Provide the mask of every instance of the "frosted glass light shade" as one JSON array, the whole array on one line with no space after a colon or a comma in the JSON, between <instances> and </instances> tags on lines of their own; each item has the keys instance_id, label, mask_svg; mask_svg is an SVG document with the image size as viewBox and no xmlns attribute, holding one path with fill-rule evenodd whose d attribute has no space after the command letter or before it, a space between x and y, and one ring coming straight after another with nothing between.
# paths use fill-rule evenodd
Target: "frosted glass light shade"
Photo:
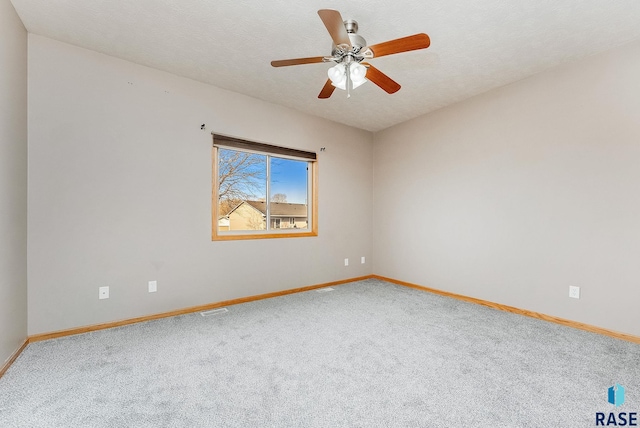
<instances>
[{"instance_id":1,"label":"frosted glass light shade","mask_svg":"<svg viewBox=\"0 0 640 428\"><path fill-rule=\"evenodd\" d=\"M351 88L354 89L358 87L367 81L365 77L366 75L366 68L357 62L353 62L348 65L341 63L331 67L328 71L328 76L332 83L332 85L339 89L346 90L347 77L346 73L348 67L351 84Z\"/></svg>"},{"instance_id":2,"label":"frosted glass light shade","mask_svg":"<svg viewBox=\"0 0 640 428\"><path fill-rule=\"evenodd\" d=\"M338 64L328 70L328 76L334 86L340 89L346 89L346 75L345 68L344 64Z\"/></svg>"},{"instance_id":3,"label":"frosted glass light shade","mask_svg":"<svg viewBox=\"0 0 640 428\"><path fill-rule=\"evenodd\" d=\"M367 71L365 67L359 63L352 63L350 66L350 76L355 88L355 84L361 84L365 82L366 71Z\"/></svg>"}]
</instances>

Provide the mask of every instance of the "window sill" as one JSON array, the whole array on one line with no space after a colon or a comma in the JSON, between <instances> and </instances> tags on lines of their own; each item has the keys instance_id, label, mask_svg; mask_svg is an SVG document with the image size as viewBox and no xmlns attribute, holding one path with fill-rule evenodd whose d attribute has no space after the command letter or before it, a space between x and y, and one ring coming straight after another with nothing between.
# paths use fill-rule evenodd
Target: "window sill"
<instances>
[{"instance_id":1,"label":"window sill","mask_svg":"<svg viewBox=\"0 0 640 428\"><path fill-rule=\"evenodd\" d=\"M212 241L246 240L259 239L268 239L289 238L310 237L314 237L318 236L318 232L310 231L308 232L301 232L293 233L289 232L277 233L267 233L245 234L216 234L212 235Z\"/></svg>"}]
</instances>

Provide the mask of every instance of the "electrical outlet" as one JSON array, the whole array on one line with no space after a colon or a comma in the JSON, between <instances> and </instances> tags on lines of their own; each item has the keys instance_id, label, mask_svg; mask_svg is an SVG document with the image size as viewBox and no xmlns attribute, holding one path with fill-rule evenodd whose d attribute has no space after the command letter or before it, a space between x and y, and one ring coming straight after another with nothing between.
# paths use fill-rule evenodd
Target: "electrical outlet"
<instances>
[{"instance_id":1,"label":"electrical outlet","mask_svg":"<svg viewBox=\"0 0 640 428\"><path fill-rule=\"evenodd\" d=\"M349 260L350 259L346 258L344 260L344 266L349 266Z\"/></svg>"},{"instance_id":2,"label":"electrical outlet","mask_svg":"<svg viewBox=\"0 0 640 428\"><path fill-rule=\"evenodd\" d=\"M580 287L576 286L569 286L569 297L577 299L581 298L580 297Z\"/></svg>"},{"instance_id":3,"label":"electrical outlet","mask_svg":"<svg viewBox=\"0 0 640 428\"><path fill-rule=\"evenodd\" d=\"M108 299L109 297L109 287L107 286L102 286L104 287L99 287L99 299Z\"/></svg>"},{"instance_id":4,"label":"electrical outlet","mask_svg":"<svg viewBox=\"0 0 640 428\"><path fill-rule=\"evenodd\" d=\"M361 259L361 264L365 264L365 256L362 256Z\"/></svg>"},{"instance_id":5,"label":"electrical outlet","mask_svg":"<svg viewBox=\"0 0 640 428\"><path fill-rule=\"evenodd\" d=\"M153 280L155 281L149 281L148 284L148 292L150 293L157 292L157 281Z\"/></svg>"}]
</instances>

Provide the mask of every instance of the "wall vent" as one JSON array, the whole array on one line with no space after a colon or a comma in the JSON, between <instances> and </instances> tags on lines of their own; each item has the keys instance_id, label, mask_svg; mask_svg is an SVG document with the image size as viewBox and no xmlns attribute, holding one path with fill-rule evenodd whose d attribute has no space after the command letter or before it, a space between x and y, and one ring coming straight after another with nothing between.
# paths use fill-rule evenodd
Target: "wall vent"
<instances>
[{"instance_id":1,"label":"wall vent","mask_svg":"<svg viewBox=\"0 0 640 428\"><path fill-rule=\"evenodd\" d=\"M218 308L212 310L206 311L199 313L204 317L209 316L216 315L228 312L228 309L226 308Z\"/></svg>"}]
</instances>

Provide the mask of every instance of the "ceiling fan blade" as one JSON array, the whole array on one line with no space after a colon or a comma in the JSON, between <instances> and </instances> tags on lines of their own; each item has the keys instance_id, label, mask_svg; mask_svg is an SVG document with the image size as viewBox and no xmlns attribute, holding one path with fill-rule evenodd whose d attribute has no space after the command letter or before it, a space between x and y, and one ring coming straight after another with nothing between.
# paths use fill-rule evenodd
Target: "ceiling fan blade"
<instances>
[{"instance_id":1,"label":"ceiling fan blade","mask_svg":"<svg viewBox=\"0 0 640 428\"><path fill-rule=\"evenodd\" d=\"M322 9L317 12L331 36L335 45L339 47L344 46L351 48L351 43L342 18L338 11L329 9Z\"/></svg>"},{"instance_id":2,"label":"ceiling fan blade","mask_svg":"<svg viewBox=\"0 0 640 428\"><path fill-rule=\"evenodd\" d=\"M334 91L335 90L335 86L333 86L331 81L332 80L328 79L317 98L324 99L326 99L330 97Z\"/></svg>"},{"instance_id":3,"label":"ceiling fan blade","mask_svg":"<svg viewBox=\"0 0 640 428\"><path fill-rule=\"evenodd\" d=\"M366 78L375 84L388 93L392 94L398 91L401 87L399 84L370 64L366 63L360 63L366 67L367 67Z\"/></svg>"},{"instance_id":4,"label":"ceiling fan blade","mask_svg":"<svg viewBox=\"0 0 640 428\"><path fill-rule=\"evenodd\" d=\"M375 58L387 55L400 53L415 50L428 48L430 45L430 39L428 35L424 33L421 33L385 42L367 47L373 52L373 57Z\"/></svg>"},{"instance_id":5,"label":"ceiling fan blade","mask_svg":"<svg viewBox=\"0 0 640 428\"><path fill-rule=\"evenodd\" d=\"M307 58L300 58L294 59L280 60L272 61L271 64L274 67L290 66L295 65L307 64L320 63L324 62L324 57L309 57Z\"/></svg>"}]
</instances>

